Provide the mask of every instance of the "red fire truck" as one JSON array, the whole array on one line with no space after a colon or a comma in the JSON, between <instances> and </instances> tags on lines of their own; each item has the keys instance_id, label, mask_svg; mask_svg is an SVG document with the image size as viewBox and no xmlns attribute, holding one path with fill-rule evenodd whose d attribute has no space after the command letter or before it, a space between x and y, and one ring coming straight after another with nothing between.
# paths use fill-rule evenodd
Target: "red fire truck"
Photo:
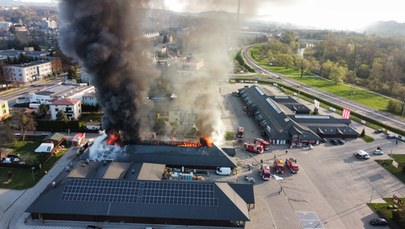
<instances>
[{"instance_id":1,"label":"red fire truck","mask_svg":"<svg viewBox=\"0 0 405 229\"><path fill-rule=\"evenodd\" d=\"M244 127L239 126L237 130L236 137L239 138L243 138L244 136Z\"/></svg>"},{"instance_id":2,"label":"red fire truck","mask_svg":"<svg viewBox=\"0 0 405 229\"><path fill-rule=\"evenodd\" d=\"M297 163L297 160L293 158L290 158L286 159L286 164L288 168L291 172L291 173L295 174L298 173L299 167Z\"/></svg>"},{"instance_id":3,"label":"red fire truck","mask_svg":"<svg viewBox=\"0 0 405 229\"><path fill-rule=\"evenodd\" d=\"M244 145L245 150L247 150L247 151L260 154L264 152L263 146L261 144L257 144L245 142Z\"/></svg>"},{"instance_id":4,"label":"red fire truck","mask_svg":"<svg viewBox=\"0 0 405 229\"><path fill-rule=\"evenodd\" d=\"M260 172L260 176L261 176L263 180L267 181L271 179L271 177L270 166L266 164L262 164Z\"/></svg>"},{"instance_id":5,"label":"red fire truck","mask_svg":"<svg viewBox=\"0 0 405 229\"><path fill-rule=\"evenodd\" d=\"M261 138L255 138L254 141L255 144L261 144L263 147L265 151L271 150L270 149L270 144L269 142L264 140Z\"/></svg>"},{"instance_id":6,"label":"red fire truck","mask_svg":"<svg viewBox=\"0 0 405 229\"><path fill-rule=\"evenodd\" d=\"M283 160L281 159L275 159L274 162L274 168L275 172L280 174L284 173L285 169L285 165Z\"/></svg>"}]
</instances>

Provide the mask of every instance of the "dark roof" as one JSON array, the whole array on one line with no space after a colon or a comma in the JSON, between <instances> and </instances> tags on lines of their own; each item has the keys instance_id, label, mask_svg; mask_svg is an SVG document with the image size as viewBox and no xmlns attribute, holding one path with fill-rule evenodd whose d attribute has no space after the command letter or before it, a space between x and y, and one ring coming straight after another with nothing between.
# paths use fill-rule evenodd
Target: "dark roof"
<instances>
[{"instance_id":1,"label":"dark roof","mask_svg":"<svg viewBox=\"0 0 405 229\"><path fill-rule=\"evenodd\" d=\"M289 96L269 96L271 99L280 104L282 104L288 108L290 110L295 112L299 114L309 114L311 110L306 106L300 103L291 97Z\"/></svg>"},{"instance_id":2,"label":"dark roof","mask_svg":"<svg viewBox=\"0 0 405 229\"><path fill-rule=\"evenodd\" d=\"M268 96L267 96L258 86L254 85L250 87L245 87L239 90L240 96L243 101L247 104L254 105L257 107L257 111L254 112L254 117L255 119L266 133L269 138L273 140L276 139L286 140L290 139L292 133L299 133L303 135L305 139L312 140L320 140L319 136L318 136L309 129L304 126L302 126L297 123L284 113L284 111L279 107L277 103Z\"/></svg>"},{"instance_id":3,"label":"dark roof","mask_svg":"<svg viewBox=\"0 0 405 229\"><path fill-rule=\"evenodd\" d=\"M67 178L67 180L53 188L49 188L42 193L26 211L33 213L72 215L102 216L143 217L182 219L213 220L246 221L250 219L245 199L252 203L251 196L253 196L253 187L249 187L225 183L203 182L159 181L125 180Z\"/></svg>"},{"instance_id":4,"label":"dark roof","mask_svg":"<svg viewBox=\"0 0 405 229\"><path fill-rule=\"evenodd\" d=\"M204 146L200 147L183 147L179 146L157 145L126 145L124 153L117 158L116 161L124 161L139 162L172 165L196 167L229 167L233 168L237 166L233 159L227 155L224 151L213 144L212 147L208 147Z\"/></svg>"},{"instance_id":5,"label":"dark roof","mask_svg":"<svg viewBox=\"0 0 405 229\"><path fill-rule=\"evenodd\" d=\"M253 185L249 184L233 183L229 183L229 184L235 191L235 192L239 194L239 195L246 203L251 204L255 204L255 200L254 195Z\"/></svg>"}]
</instances>

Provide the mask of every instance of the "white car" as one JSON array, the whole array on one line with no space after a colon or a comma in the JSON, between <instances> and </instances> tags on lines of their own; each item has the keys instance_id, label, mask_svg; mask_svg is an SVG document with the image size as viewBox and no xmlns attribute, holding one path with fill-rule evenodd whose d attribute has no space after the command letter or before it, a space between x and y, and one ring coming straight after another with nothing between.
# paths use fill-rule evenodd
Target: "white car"
<instances>
[{"instance_id":1,"label":"white car","mask_svg":"<svg viewBox=\"0 0 405 229\"><path fill-rule=\"evenodd\" d=\"M385 153L381 150L382 149L378 147L373 153L375 155L382 155Z\"/></svg>"},{"instance_id":2,"label":"white car","mask_svg":"<svg viewBox=\"0 0 405 229\"><path fill-rule=\"evenodd\" d=\"M396 137L398 140L405 141L405 137L400 135L397 135Z\"/></svg>"}]
</instances>

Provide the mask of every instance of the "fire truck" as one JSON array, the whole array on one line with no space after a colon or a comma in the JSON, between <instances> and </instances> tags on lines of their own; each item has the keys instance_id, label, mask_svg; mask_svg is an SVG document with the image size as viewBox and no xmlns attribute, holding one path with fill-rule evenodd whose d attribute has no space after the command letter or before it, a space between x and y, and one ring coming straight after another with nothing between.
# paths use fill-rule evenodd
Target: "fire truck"
<instances>
[{"instance_id":1,"label":"fire truck","mask_svg":"<svg viewBox=\"0 0 405 229\"><path fill-rule=\"evenodd\" d=\"M244 146L245 150L251 152L260 154L264 152L263 146L261 144L257 144L246 142L245 141Z\"/></svg>"},{"instance_id":2,"label":"fire truck","mask_svg":"<svg viewBox=\"0 0 405 229\"><path fill-rule=\"evenodd\" d=\"M262 164L261 168L260 173L261 178L266 181L270 180L271 177L270 166L266 164Z\"/></svg>"},{"instance_id":3,"label":"fire truck","mask_svg":"<svg viewBox=\"0 0 405 229\"><path fill-rule=\"evenodd\" d=\"M239 138L243 138L244 136L244 127L239 126L237 130L236 137Z\"/></svg>"},{"instance_id":4,"label":"fire truck","mask_svg":"<svg viewBox=\"0 0 405 229\"><path fill-rule=\"evenodd\" d=\"M275 172L280 174L284 173L285 169L285 165L283 160L281 159L275 159L274 162L274 168Z\"/></svg>"},{"instance_id":5,"label":"fire truck","mask_svg":"<svg viewBox=\"0 0 405 229\"><path fill-rule=\"evenodd\" d=\"M261 138L255 138L254 141L255 144L261 144L266 152L267 151L270 149L270 144L269 142L264 140Z\"/></svg>"},{"instance_id":6,"label":"fire truck","mask_svg":"<svg viewBox=\"0 0 405 229\"><path fill-rule=\"evenodd\" d=\"M297 160L293 158L289 158L287 159L286 160L286 165L291 172L291 173L295 174L298 173L299 167L297 163Z\"/></svg>"}]
</instances>

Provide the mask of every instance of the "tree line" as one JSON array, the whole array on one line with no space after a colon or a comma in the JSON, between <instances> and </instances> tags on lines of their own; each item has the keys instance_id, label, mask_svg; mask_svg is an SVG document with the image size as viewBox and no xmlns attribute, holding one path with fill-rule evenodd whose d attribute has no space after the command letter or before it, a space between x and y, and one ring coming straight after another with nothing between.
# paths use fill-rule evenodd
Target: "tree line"
<instances>
[{"instance_id":1,"label":"tree line","mask_svg":"<svg viewBox=\"0 0 405 229\"><path fill-rule=\"evenodd\" d=\"M322 30L322 36L314 36L324 38L321 40L301 40L298 34L291 32L285 32L271 39L265 44L254 50L253 54L256 59L267 60L269 65L277 65L287 67L293 66L301 70L301 78L305 72L312 73L331 80L338 84L343 83L354 84L397 99L403 102L398 102L392 101L387 109L396 113L401 114L405 113L401 103L405 102L405 38L399 37L392 37L351 33L333 33L331 32L326 36ZM300 50L306 50L302 53L299 53Z\"/></svg>"}]
</instances>

